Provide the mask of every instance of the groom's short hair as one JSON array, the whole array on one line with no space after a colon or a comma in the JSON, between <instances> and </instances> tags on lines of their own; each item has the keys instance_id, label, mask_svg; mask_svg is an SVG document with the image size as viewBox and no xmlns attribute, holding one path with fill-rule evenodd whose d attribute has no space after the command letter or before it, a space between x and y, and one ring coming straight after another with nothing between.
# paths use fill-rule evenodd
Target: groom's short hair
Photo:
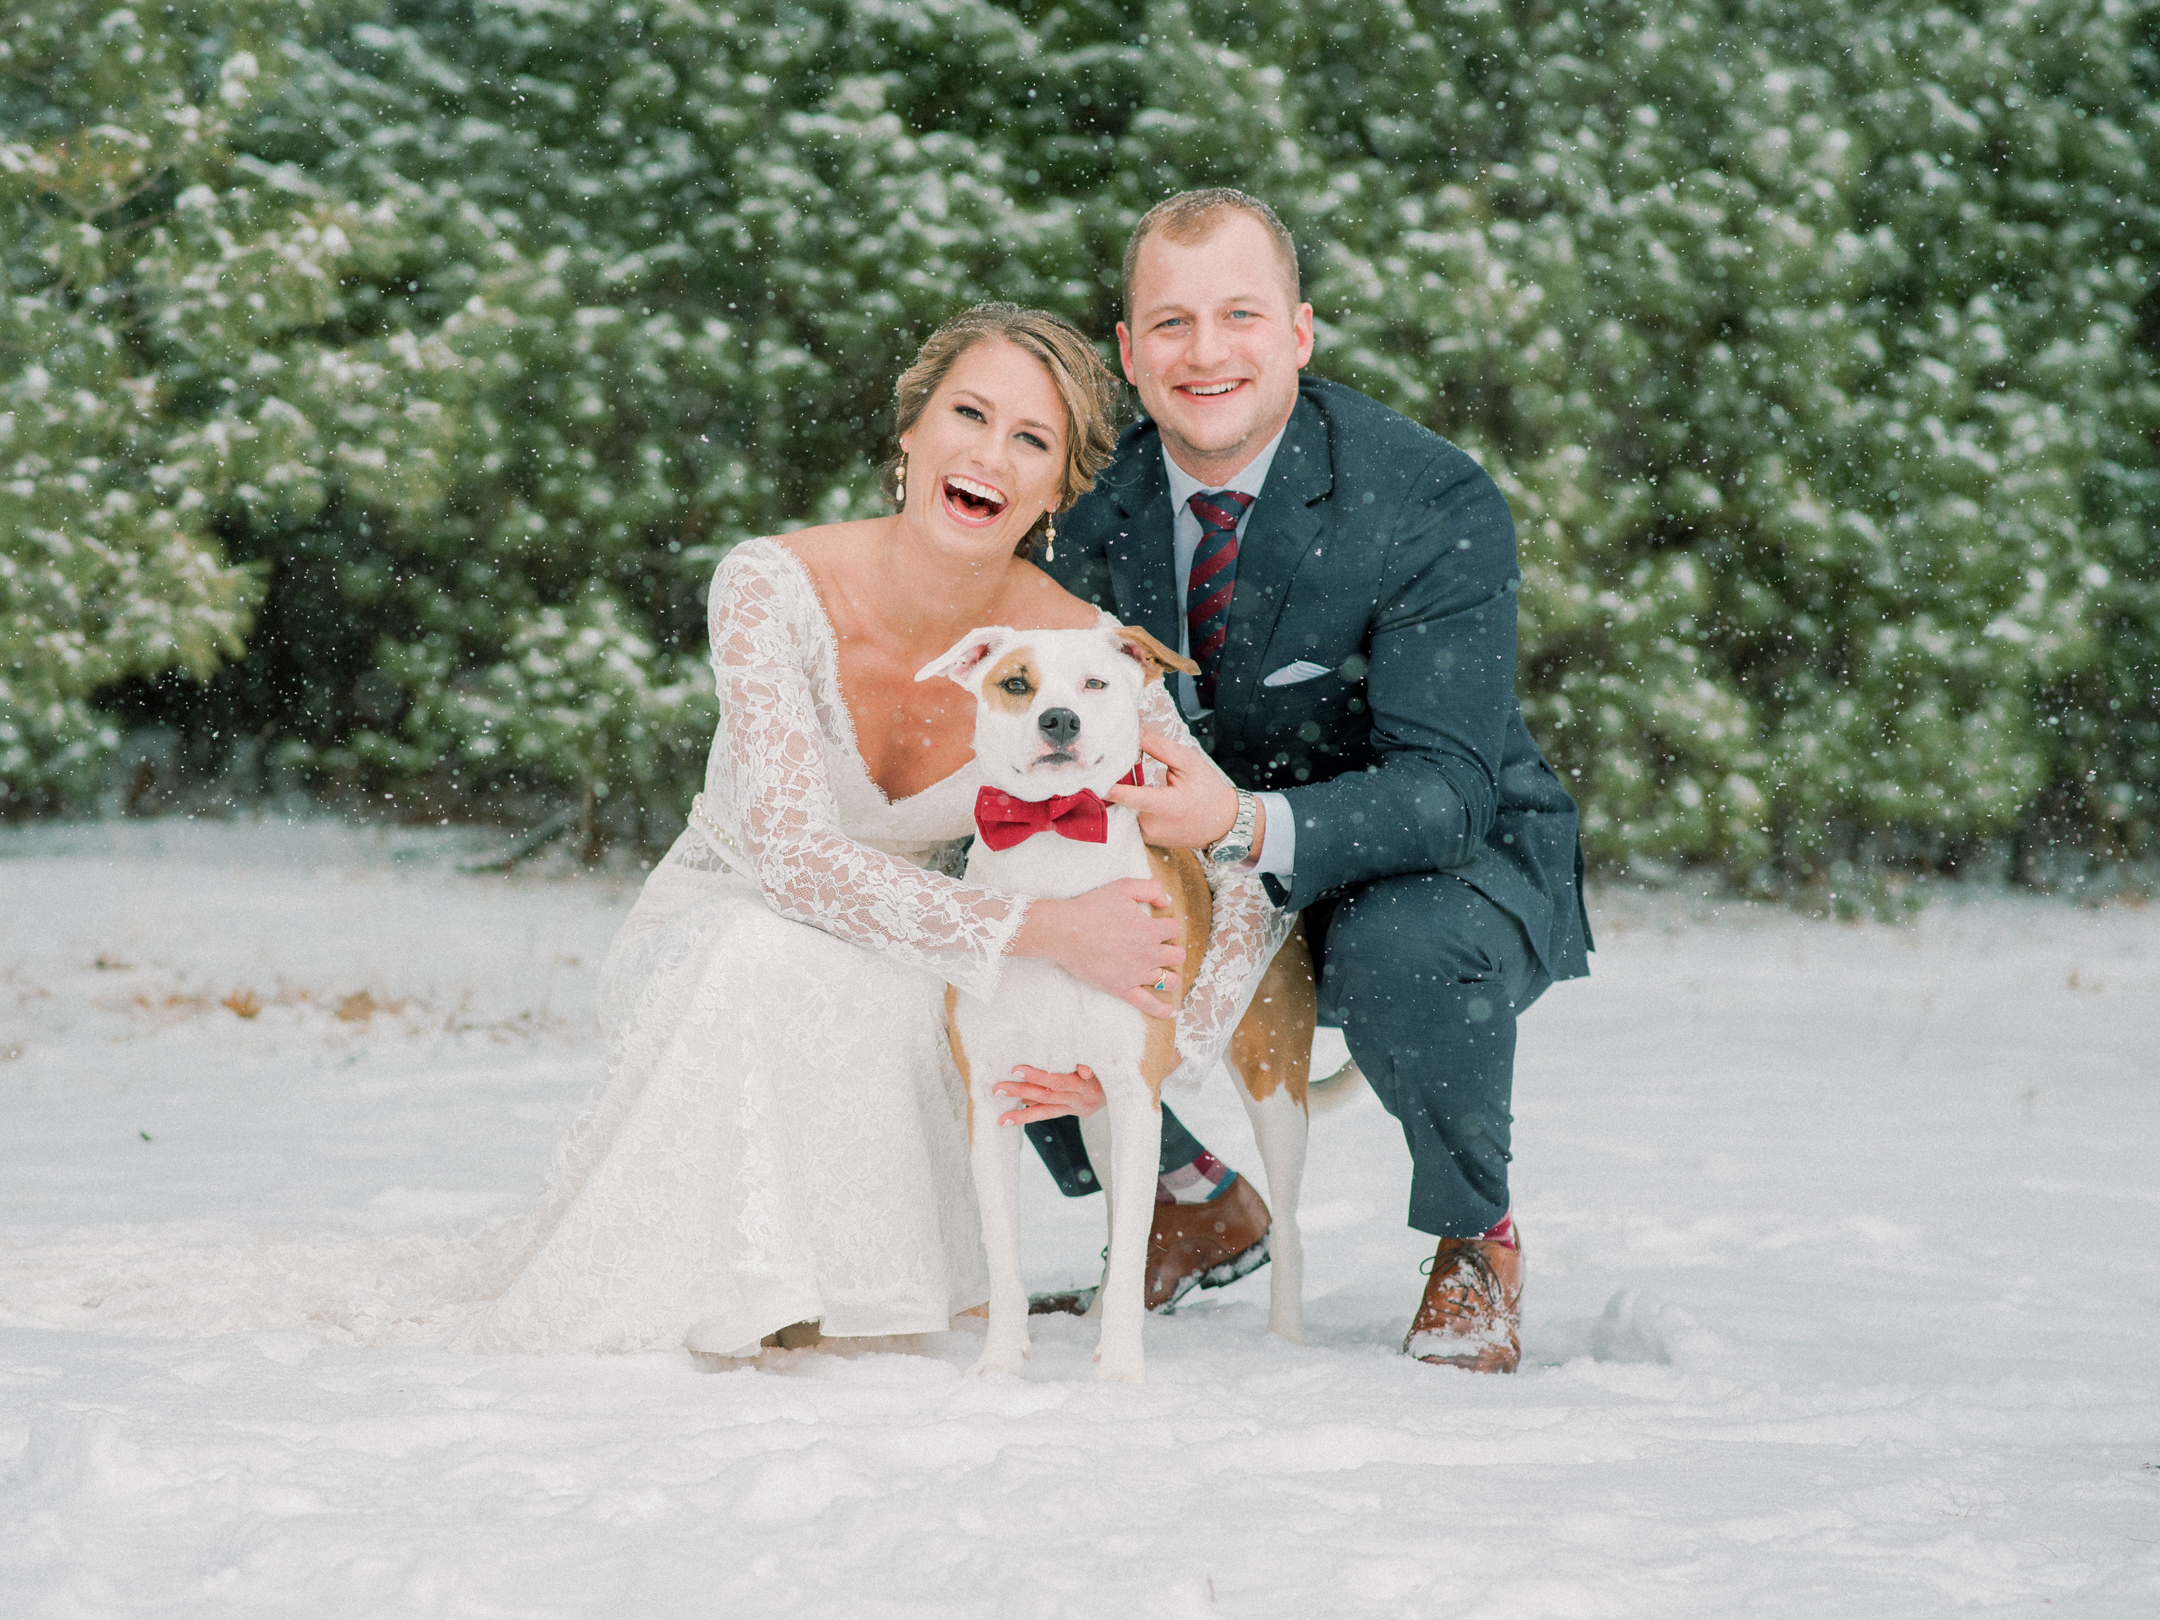
<instances>
[{"instance_id":1,"label":"groom's short hair","mask_svg":"<svg viewBox=\"0 0 2160 1620\"><path fill-rule=\"evenodd\" d=\"M1133 313L1133 285L1140 249L1148 237L1159 232L1173 242L1187 246L1203 240L1216 229L1225 213L1239 210L1260 221L1279 249L1293 311L1302 301L1297 249L1289 229L1265 202L1234 188L1218 187L1185 191L1154 206L1137 223L1126 244L1122 267L1124 316L1129 323Z\"/></svg>"}]
</instances>

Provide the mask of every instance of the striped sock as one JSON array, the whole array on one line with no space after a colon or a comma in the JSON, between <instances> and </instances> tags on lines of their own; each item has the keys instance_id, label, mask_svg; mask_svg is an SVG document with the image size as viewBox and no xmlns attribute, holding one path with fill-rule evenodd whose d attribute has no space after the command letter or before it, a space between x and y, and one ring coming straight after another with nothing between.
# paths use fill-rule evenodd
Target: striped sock
<instances>
[{"instance_id":1,"label":"striped sock","mask_svg":"<svg viewBox=\"0 0 2160 1620\"><path fill-rule=\"evenodd\" d=\"M1199 1205L1208 1202L1225 1191L1236 1178L1236 1173L1203 1148L1189 1163L1159 1174L1156 1203Z\"/></svg>"},{"instance_id":2,"label":"striped sock","mask_svg":"<svg viewBox=\"0 0 2160 1620\"><path fill-rule=\"evenodd\" d=\"M1493 1242L1512 1248L1519 1248L1511 1211L1479 1236L1482 1240Z\"/></svg>"}]
</instances>

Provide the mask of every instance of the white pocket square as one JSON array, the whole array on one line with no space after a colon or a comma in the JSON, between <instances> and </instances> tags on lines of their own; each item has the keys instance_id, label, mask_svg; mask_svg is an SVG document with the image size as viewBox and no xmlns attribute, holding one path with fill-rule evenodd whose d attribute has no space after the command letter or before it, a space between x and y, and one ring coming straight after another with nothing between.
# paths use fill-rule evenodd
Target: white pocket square
<instances>
[{"instance_id":1,"label":"white pocket square","mask_svg":"<svg viewBox=\"0 0 2160 1620\"><path fill-rule=\"evenodd\" d=\"M1332 673L1329 668L1310 661L1298 660L1273 671L1264 677L1261 684L1265 687L1278 687L1301 683Z\"/></svg>"}]
</instances>

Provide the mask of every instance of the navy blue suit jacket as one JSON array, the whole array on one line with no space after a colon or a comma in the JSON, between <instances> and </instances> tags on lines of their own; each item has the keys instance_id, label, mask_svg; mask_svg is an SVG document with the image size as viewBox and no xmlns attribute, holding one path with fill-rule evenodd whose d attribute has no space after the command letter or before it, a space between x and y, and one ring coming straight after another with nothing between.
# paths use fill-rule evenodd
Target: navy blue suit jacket
<instances>
[{"instance_id":1,"label":"navy blue suit jacket","mask_svg":"<svg viewBox=\"0 0 2160 1620\"><path fill-rule=\"evenodd\" d=\"M1230 778L1247 789L1282 791L1296 817L1295 868L1288 886L1269 880L1278 901L1298 909L1385 876L1430 871L1453 872L1518 920L1552 979L1586 974L1590 936L1582 901L1577 808L1527 733L1514 689L1519 575L1512 515L1492 479L1458 447L1347 387L1307 376L1242 540L1214 713L1194 730ZM1157 428L1145 419L1122 434L1113 463L1059 523L1051 572L1066 588L1177 646L1182 612L1175 585L1169 493ZM1331 672L1293 685L1263 686L1264 676L1300 660Z\"/></svg>"}]
</instances>

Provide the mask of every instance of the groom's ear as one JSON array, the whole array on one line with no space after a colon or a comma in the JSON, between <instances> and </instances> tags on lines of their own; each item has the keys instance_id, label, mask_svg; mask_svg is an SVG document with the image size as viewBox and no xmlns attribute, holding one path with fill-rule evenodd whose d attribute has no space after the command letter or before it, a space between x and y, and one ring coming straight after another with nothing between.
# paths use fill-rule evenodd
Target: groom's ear
<instances>
[{"instance_id":1,"label":"groom's ear","mask_svg":"<svg viewBox=\"0 0 2160 1620\"><path fill-rule=\"evenodd\" d=\"M948 678L970 691L974 691L989 658L1010 641L1016 633L1008 627L990 626L972 629L951 648L918 671L914 678L918 682L939 676Z\"/></svg>"},{"instance_id":2,"label":"groom's ear","mask_svg":"<svg viewBox=\"0 0 2160 1620\"><path fill-rule=\"evenodd\" d=\"M1148 631L1136 626L1119 626L1114 633L1122 645L1124 651L1142 664L1146 681L1161 678L1172 670L1197 675L1200 667L1190 659L1170 649Z\"/></svg>"}]
</instances>

